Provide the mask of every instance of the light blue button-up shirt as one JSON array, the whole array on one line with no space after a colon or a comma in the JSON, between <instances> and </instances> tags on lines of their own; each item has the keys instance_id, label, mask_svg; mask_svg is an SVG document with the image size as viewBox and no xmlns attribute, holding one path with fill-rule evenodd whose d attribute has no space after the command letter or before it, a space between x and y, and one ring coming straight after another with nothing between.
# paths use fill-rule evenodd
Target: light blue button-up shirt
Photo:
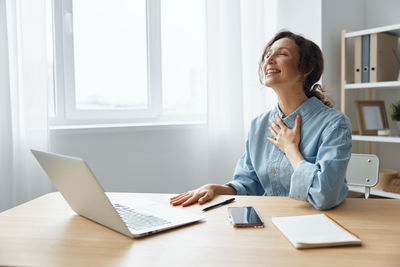
<instances>
[{"instance_id":1,"label":"light blue button-up shirt","mask_svg":"<svg viewBox=\"0 0 400 267\"><path fill-rule=\"evenodd\" d=\"M325 105L316 97L310 98L292 113L285 118L277 105L274 109L258 116L252 121L246 145L246 151L239 160L236 167L233 180L227 184L235 189L238 195L253 195L288 196L295 199L309 202L317 209L328 209L339 205L344 199L348 190L345 180L345 176L352 149L351 126L349 119L341 112ZM294 171L286 155L276 146L267 140L267 137L274 138L267 128L271 127L269 120L275 120L276 113L280 116L288 128L294 128L296 114L301 114L301 129L299 149L305 160L300 162Z\"/></svg>"}]
</instances>

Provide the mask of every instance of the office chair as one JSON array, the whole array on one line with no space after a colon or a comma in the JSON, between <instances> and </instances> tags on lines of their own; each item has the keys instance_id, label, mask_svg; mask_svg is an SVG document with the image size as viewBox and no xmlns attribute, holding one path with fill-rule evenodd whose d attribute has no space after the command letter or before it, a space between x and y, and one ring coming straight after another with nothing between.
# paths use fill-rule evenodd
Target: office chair
<instances>
[{"instance_id":1,"label":"office chair","mask_svg":"<svg viewBox=\"0 0 400 267\"><path fill-rule=\"evenodd\" d=\"M379 175L379 160L377 156L372 154L352 154L349 162L346 174L347 185L364 186L365 188L365 198L368 199L370 192L370 188L374 186L378 183Z\"/></svg>"}]
</instances>

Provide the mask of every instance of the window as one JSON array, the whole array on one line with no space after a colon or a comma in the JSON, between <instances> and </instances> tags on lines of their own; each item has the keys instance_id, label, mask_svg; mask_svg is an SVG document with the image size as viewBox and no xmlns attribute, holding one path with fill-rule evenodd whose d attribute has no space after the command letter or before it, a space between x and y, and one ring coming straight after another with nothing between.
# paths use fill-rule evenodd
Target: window
<instances>
[{"instance_id":1,"label":"window","mask_svg":"<svg viewBox=\"0 0 400 267\"><path fill-rule=\"evenodd\" d=\"M156 122L160 121L205 119L206 109L206 75L205 0L196 0L192 1L178 0L62 0L53 2L55 58L55 88L53 105L49 106L51 120L53 124L104 123L122 122Z\"/></svg>"}]
</instances>

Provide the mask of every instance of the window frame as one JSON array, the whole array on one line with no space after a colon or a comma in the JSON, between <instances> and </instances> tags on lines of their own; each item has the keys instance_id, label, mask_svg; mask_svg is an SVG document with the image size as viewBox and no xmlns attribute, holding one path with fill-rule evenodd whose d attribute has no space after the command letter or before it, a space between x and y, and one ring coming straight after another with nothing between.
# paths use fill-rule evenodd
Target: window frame
<instances>
[{"instance_id":1,"label":"window frame","mask_svg":"<svg viewBox=\"0 0 400 267\"><path fill-rule=\"evenodd\" d=\"M74 59L73 43L72 0L54 0L52 13L53 19L54 69L54 98L55 116L49 118L50 125L98 124L111 123L148 122L155 122L159 121L162 113L162 87L161 42L161 21L160 0L146 0L146 15L147 19L146 23L147 41L147 75L148 84L147 88L148 98L148 107L144 109L114 110L80 110L76 109L75 96Z\"/></svg>"}]
</instances>

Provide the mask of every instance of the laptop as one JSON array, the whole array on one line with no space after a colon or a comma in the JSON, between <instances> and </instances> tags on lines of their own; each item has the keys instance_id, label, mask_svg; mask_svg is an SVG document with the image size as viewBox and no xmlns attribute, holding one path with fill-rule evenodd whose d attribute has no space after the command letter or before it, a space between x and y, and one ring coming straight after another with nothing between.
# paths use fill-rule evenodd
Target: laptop
<instances>
[{"instance_id":1,"label":"laptop","mask_svg":"<svg viewBox=\"0 0 400 267\"><path fill-rule=\"evenodd\" d=\"M166 204L165 205L140 197L135 197L127 199L126 197L113 198L111 194L106 194L94 175L84 160L77 158L34 150L31 151L37 160L71 208L78 214L84 217L132 238L137 238L180 226L196 222L205 218L203 217Z\"/></svg>"}]
</instances>

